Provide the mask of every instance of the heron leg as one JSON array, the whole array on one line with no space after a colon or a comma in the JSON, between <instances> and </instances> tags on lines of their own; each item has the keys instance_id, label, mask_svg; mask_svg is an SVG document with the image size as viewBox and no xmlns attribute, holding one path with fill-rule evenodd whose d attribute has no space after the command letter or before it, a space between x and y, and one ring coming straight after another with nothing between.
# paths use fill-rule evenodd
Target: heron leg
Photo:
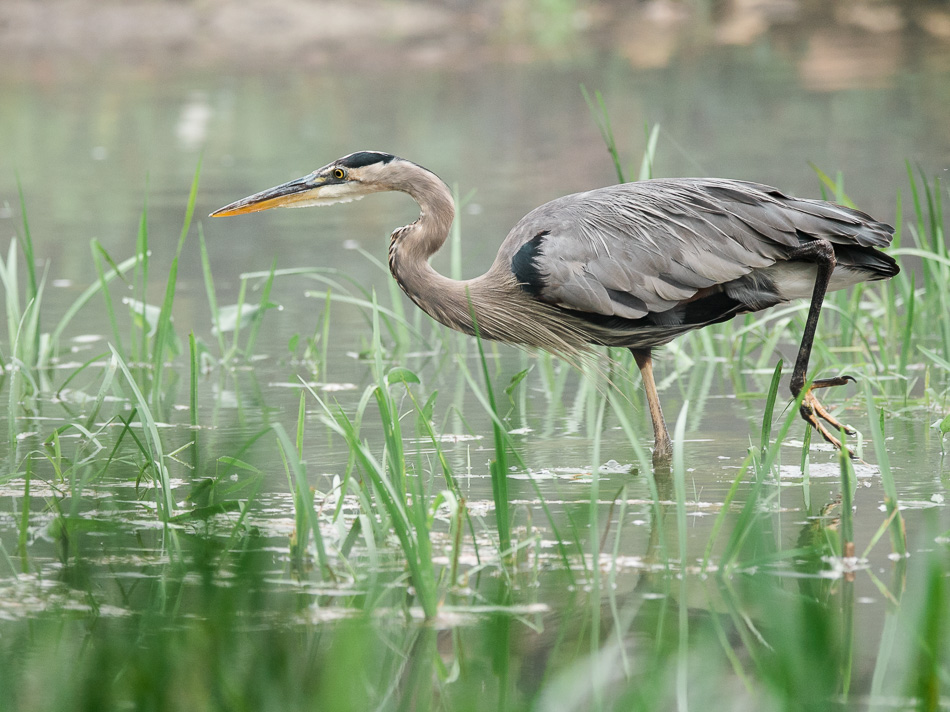
<instances>
[{"instance_id":1,"label":"heron leg","mask_svg":"<svg viewBox=\"0 0 950 712\"><path fill-rule=\"evenodd\" d=\"M654 428L655 444L653 455L654 465L668 463L672 456L672 443L665 423L653 374L652 353L650 349L631 349L632 353L640 371Z\"/></svg>"},{"instance_id":2,"label":"heron leg","mask_svg":"<svg viewBox=\"0 0 950 712\"><path fill-rule=\"evenodd\" d=\"M788 259L813 261L818 268L811 302L798 354L792 374L790 384L792 395L797 398L805 386L809 361L822 304L836 263L833 246L825 240L817 240L804 245L789 255ZM803 419L815 428L827 442L840 449L844 446L825 426L821 421L823 420L836 430L843 429L850 434L857 432L830 415L814 394L814 390L845 384L856 379L849 376L839 376L814 381L803 398L800 410Z\"/></svg>"}]
</instances>

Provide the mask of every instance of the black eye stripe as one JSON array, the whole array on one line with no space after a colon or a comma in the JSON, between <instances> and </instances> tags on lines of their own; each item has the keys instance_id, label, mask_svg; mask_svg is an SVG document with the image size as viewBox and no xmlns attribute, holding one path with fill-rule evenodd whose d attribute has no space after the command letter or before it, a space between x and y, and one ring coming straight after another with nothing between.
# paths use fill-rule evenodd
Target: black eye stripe
<instances>
[{"instance_id":1,"label":"black eye stripe","mask_svg":"<svg viewBox=\"0 0 950 712\"><path fill-rule=\"evenodd\" d=\"M371 151L363 151L351 154L339 160L338 163L345 167L352 168L358 168L377 163L388 163L395 159L394 155Z\"/></svg>"}]
</instances>

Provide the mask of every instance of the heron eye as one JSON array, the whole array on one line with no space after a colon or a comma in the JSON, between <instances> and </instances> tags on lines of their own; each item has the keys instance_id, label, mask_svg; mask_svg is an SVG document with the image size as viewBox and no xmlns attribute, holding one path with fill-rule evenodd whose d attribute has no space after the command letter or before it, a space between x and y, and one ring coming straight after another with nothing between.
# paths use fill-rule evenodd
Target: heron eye
<instances>
[{"instance_id":1,"label":"heron eye","mask_svg":"<svg viewBox=\"0 0 950 712\"><path fill-rule=\"evenodd\" d=\"M345 171L341 168L336 168L332 174L334 178L340 180L345 179L346 175Z\"/></svg>"}]
</instances>

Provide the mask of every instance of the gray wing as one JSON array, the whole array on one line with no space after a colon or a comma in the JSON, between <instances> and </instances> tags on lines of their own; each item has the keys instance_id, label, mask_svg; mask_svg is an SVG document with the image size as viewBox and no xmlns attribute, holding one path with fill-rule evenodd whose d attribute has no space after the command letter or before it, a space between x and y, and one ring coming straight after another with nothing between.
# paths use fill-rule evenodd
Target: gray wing
<instances>
[{"instance_id":1,"label":"gray wing","mask_svg":"<svg viewBox=\"0 0 950 712\"><path fill-rule=\"evenodd\" d=\"M524 217L511 232L499 251L499 261L512 270L522 287L543 301L571 310L632 319L669 310L696 297L699 291L729 283L778 262L809 239L822 239L859 249L888 245L893 229L858 211L822 201L791 198L770 187L747 182L713 179L646 180L567 196L541 206Z\"/></svg>"}]
</instances>

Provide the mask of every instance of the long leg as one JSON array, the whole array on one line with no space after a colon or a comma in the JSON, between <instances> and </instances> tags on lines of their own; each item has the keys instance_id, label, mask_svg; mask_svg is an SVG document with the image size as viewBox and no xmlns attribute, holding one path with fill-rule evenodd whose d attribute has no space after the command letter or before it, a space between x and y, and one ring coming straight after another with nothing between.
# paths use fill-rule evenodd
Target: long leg
<instances>
[{"instance_id":1,"label":"long leg","mask_svg":"<svg viewBox=\"0 0 950 712\"><path fill-rule=\"evenodd\" d=\"M659 398L653 374L652 359L652 353L650 349L631 349L630 349L640 370L654 429L655 445L653 456L654 465L662 463L668 463L672 456L672 445L663 416Z\"/></svg>"},{"instance_id":2,"label":"long leg","mask_svg":"<svg viewBox=\"0 0 950 712\"><path fill-rule=\"evenodd\" d=\"M817 266L817 273L811 302L798 354L790 381L790 389L794 397L798 397L804 387L815 334L822 305L836 262L833 246L827 241L817 240L804 245L790 255L789 259L813 261ZM842 385L854 379L848 375L814 381L803 399L800 410L803 419L814 427L826 441L838 448L842 447L841 442L822 424L821 420L825 421L837 430L842 428L850 434L856 432L849 426L843 425L826 411L812 391L816 389Z\"/></svg>"}]
</instances>

